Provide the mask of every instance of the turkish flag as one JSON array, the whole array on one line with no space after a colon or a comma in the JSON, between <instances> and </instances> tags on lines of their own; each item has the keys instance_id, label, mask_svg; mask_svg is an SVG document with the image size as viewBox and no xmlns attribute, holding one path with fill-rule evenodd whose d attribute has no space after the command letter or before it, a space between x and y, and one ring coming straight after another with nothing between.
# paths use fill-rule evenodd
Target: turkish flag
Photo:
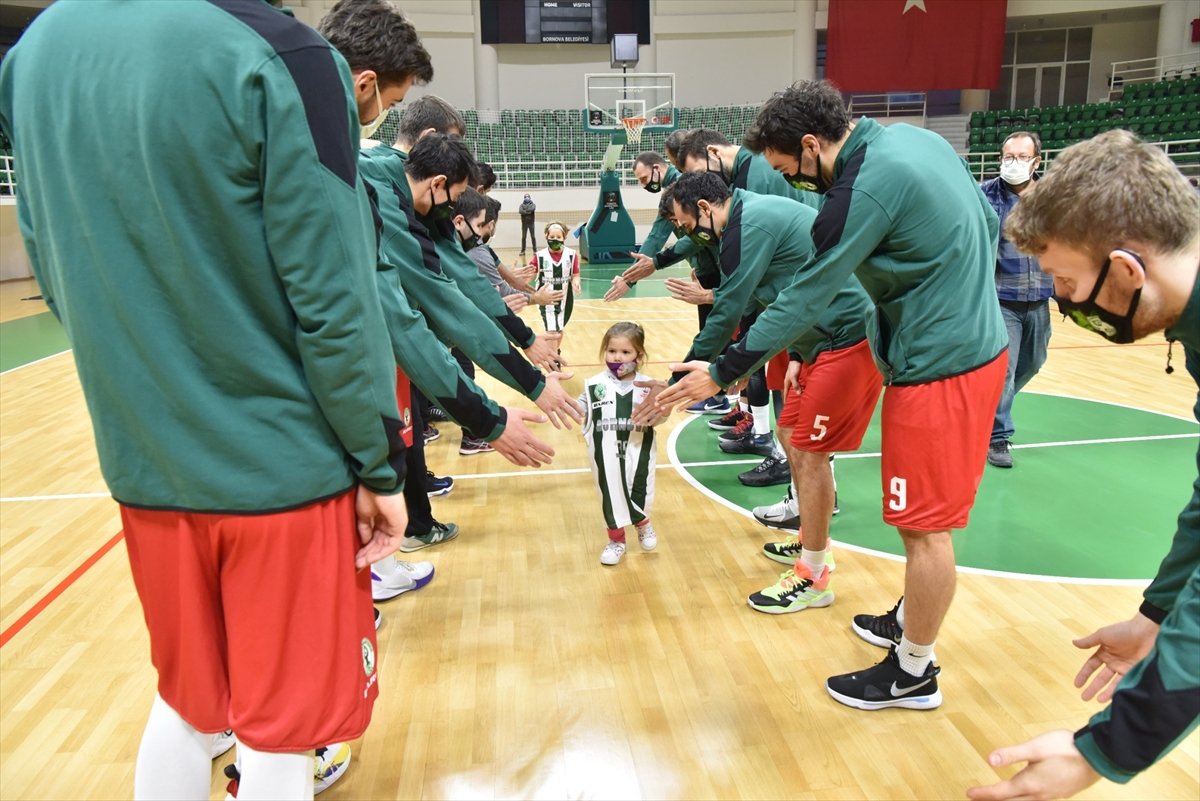
<instances>
[{"instance_id":1,"label":"turkish flag","mask_svg":"<svg viewBox=\"0 0 1200 801\"><path fill-rule=\"evenodd\" d=\"M914 91L995 88L998 83L1004 43L1007 0L829 0L829 11L826 77L844 92Z\"/></svg>"}]
</instances>

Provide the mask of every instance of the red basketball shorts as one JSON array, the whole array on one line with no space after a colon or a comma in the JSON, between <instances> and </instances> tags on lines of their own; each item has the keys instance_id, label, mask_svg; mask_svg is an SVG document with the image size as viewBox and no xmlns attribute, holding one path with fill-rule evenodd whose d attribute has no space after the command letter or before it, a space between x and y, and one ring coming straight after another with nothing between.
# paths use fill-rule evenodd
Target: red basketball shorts
<instances>
[{"instance_id":1,"label":"red basketball shorts","mask_svg":"<svg viewBox=\"0 0 1200 801\"><path fill-rule=\"evenodd\" d=\"M863 341L843 349L822 352L812 364L802 364L798 379L799 391L786 392L784 407L777 425L781 428L792 428L791 445L801 451L826 453L854 451L860 447L882 389L882 377L873 360L868 341Z\"/></svg>"},{"instance_id":2,"label":"red basketball shorts","mask_svg":"<svg viewBox=\"0 0 1200 801\"><path fill-rule=\"evenodd\" d=\"M784 388L784 383L790 359L786 349L773 356L766 365L766 377L767 389L770 391L782 391Z\"/></svg>"},{"instance_id":3,"label":"red basketball shorts","mask_svg":"<svg viewBox=\"0 0 1200 801\"><path fill-rule=\"evenodd\" d=\"M378 693L375 634L369 570L357 571L353 562L359 545L355 524L354 491L290 511L257 515L177 512L120 507L133 576L150 635L151 659L159 674L158 693L182 718L199 731L212 733L230 728L252 749L273 752L301 752L363 735Z\"/></svg>"},{"instance_id":4,"label":"red basketball shorts","mask_svg":"<svg viewBox=\"0 0 1200 801\"><path fill-rule=\"evenodd\" d=\"M1007 369L1007 350L990 362L967 373L921 384L888 387L884 394L882 413L882 459L883 519L887 524L918 531L936 531L965 528L983 473L996 407L999 401Z\"/></svg>"}]
</instances>

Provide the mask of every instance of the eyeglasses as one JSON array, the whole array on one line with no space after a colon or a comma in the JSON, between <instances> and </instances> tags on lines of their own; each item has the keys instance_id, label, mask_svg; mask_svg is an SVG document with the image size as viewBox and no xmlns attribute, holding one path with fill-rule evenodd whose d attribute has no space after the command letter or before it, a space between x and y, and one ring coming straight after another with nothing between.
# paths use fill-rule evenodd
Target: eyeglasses
<instances>
[{"instance_id":1,"label":"eyeglasses","mask_svg":"<svg viewBox=\"0 0 1200 801\"><path fill-rule=\"evenodd\" d=\"M1001 162L1003 164L1011 164L1017 161L1027 164L1038 158L1036 155L1032 156L1021 156L1007 155L1002 157Z\"/></svg>"}]
</instances>

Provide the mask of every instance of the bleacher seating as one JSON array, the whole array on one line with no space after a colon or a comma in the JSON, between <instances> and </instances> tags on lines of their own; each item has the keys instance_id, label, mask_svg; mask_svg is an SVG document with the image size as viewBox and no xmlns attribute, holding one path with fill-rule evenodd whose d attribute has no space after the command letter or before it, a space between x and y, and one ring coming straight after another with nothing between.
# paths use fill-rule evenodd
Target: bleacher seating
<instances>
[{"instance_id":1,"label":"bleacher seating","mask_svg":"<svg viewBox=\"0 0 1200 801\"><path fill-rule=\"evenodd\" d=\"M969 162L977 174L995 173L999 169L998 152L1003 141L1013 131L1026 130L1038 133L1048 162L1054 153L1074 143L1115 128L1125 128L1147 141L1171 143L1200 139L1200 74L1177 74L1168 79L1152 83L1129 84L1118 101L1076 105L980 112L972 113L969 123ZM1182 167L1200 166L1200 143L1167 148L1173 160Z\"/></svg>"}]
</instances>

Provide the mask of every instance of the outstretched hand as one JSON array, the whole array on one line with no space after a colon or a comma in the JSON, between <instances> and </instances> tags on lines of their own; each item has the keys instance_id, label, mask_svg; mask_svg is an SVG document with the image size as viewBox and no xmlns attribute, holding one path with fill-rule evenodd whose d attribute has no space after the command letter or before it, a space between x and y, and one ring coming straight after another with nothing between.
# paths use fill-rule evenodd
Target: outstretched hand
<instances>
[{"instance_id":1,"label":"outstretched hand","mask_svg":"<svg viewBox=\"0 0 1200 801\"><path fill-rule=\"evenodd\" d=\"M615 276L612 280L610 288L606 292L602 299L606 302L613 302L622 298L628 293L631 287L629 283L621 276Z\"/></svg>"},{"instance_id":2,"label":"outstretched hand","mask_svg":"<svg viewBox=\"0 0 1200 801\"><path fill-rule=\"evenodd\" d=\"M657 406L656 401L661 392L668 387L667 382L659 380L650 380L646 381L634 381L635 386L643 388L649 388L650 392L633 410L632 419L635 424L646 426L654 426L668 418L669 412L665 413Z\"/></svg>"},{"instance_id":3,"label":"outstretched hand","mask_svg":"<svg viewBox=\"0 0 1200 801\"><path fill-rule=\"evenodd\" d=\"M691 361L686 363L676 363L668 366L672 372L686 372L685 376L673 385L658 393L655 402L660 412L667 416L681 403L691 403L711 397L722 389L712 379L708 372L711 363L703 361Z\"/></svg>"},{"instance_id":4,"label":"outstretched hand","mask_svg":"<svg viewBox=\"0 0 1200 801\"><path fill-rule=\"evenodd\" d=\"M1072 731L1056 730L1048 732L1022 744L998 749L988 756L988 762L994 769L1025 761L1027 765L1010 779L986 786L977 786L967 789L967 797L973 801L1005 801L1009 799L1028 799L1032 800L1068 798L1096 782L1100 777L1075 747Z\"/></svg>"},{"instance_id":5,"label":"outstretched hand","mask_svg":"<svg viewBox=\"0 0 1200 801\"><path fill-rule=\"evenodd\" d=\"M561 332L547 332L536 336L534 341L524 352L529 361L536 366L549 372L567 364L566 360L559 354L559 347L562 337Z\"/></svg>"},{"instance_id":6,"label":"outstretched hand","mask_svg":"<svg viewBox=\"0 0 1200 801\"><path fill-rule=\"evenodd\" d=\"M504 432L496 439L491 442L493 448L512 463L522 466L538 467L544 464L550 464L555 450L548 444L536 437L529 427L527 423L546 423L546 417L518 408L506 406L507 420Z\"/></svg>"},{"instance_id":7,"label":"outstretched hand","mask_svg":"<svg viewBox=\"0 0 1200 801\"><path fill-rule=\"evenodd\" d=\"M1106 626L1084 637L1072 641L1077 648L1086 649L1098 646L1093 654L1087 659L1075 678L1074 685L1080 689L1095 674L1090 684L1082 691L1081 698L1086 701L1094 697L1103 704L1110 700L1122 676L1149 653L1158 634L1159 626L1138 612L1132 619Z\"/></svg>"},{"instance_id":8,"label":"outstretched hand","mask_svg":"<svg viewBox=\"0 0 1200 801\"><path fill-rule=\"evenodd\" d=\"M620 277L630 285L650 276L655 272L655 263L651 256L644 254L634 254L634 263L624 271Z\"/></svg>"},{"instance_id":9,"label":"outstretched hand","mask_svg":"<svg viewBox=\"0 0 1200 801\"><path fill-rule=\"evenodd\" d=\"M561 372L550 372L545 378L545 387L535 402L539 409L546 415L553 426L560 429L570 429L572 422L582 423L583 415L576 400L563 389L560 382L571 378L574 374Z\"/></svg>"}]
</instances>

